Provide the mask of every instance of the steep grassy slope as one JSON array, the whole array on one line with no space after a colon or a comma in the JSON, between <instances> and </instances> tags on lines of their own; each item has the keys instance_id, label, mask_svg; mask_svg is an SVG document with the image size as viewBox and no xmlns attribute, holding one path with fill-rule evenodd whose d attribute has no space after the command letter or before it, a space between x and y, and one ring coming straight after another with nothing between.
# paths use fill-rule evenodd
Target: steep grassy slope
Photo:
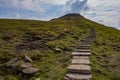
<instances>
[{"instance_id":1,"label":"steep grassy slope","mask_svg":"<svg viewBox=\"0 0 120 80\"><path fill-rule=\"evenodd\" d=\"M91 58L93 73L93 80L120 80L120 30L114 29L115 28L106 27L101 25L95 24L90 24L92 23L88 24L94 27L96 31L96 35L97 35L95 40L93 44L92 45L91 50L92 54Z\"/></svg>"},{"instance_id":2,"label":"steep grassy slope","mask_svg":"<svg viewBox=\"0 0 120 80\"><path fill-rule=\"evenodd\" d=\"M91 62L93 76L93 80L120 80L120 75L119 77L120 71L120 32L119 30L101 25L86 19L81 16L77 14L75 15L67 15L47 22L41 21L20 20L9 20L1 19L0 22L0 74L0 79L5 78L5 80L33 80L40 77L43 80L64 80L66 69L69 64L70 60L71 59L70 54L75 48L78 44L80 40L84 39L89 33L89 27L93 27L95 29L96 33L96 37L91 47L91 54L92 52L91 60L92 64ZM4 64L12 58L13 58L17 57L22 58L24 54L28 55L32 60L32 64L36 67L40 69L40 71L34 75L23 75L22 73L10 71L4 68Z\"/></svg>"}]
</instances>

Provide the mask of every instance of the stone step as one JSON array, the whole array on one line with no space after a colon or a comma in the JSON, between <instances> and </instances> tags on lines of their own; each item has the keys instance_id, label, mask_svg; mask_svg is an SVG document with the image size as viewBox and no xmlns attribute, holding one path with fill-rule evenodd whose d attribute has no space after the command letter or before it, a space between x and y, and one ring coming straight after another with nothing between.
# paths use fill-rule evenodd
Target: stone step
<instances>
[{"instance_id":1,"label":"stone step","mask_svg":"<svg viewBox=\"0 0 120 80\"><path fill-rule=\"evenodd\" d=\"M72 64L83 64L90 65L90 60L88 59L72 59Z\"/></svg>"},{"instance_id":2,"label":"stone step","mask_svg":"<svg viewBox=\"0 0 120 80\"><path fill-rule=\"evenodd\" d=\"M89 65L80 65L82 64L79 65L73 64L68 67L68 71L66 72L73 73L77 73L90 74L91 73L91 69Z\"/></svg>"},{"instance_id":3,"label":"stone step","mask_svg":"<svg viewBox=\"0 0 120 80\"><path fill-rule=\"evenodd\" d=\"M76 49L75 52L90 52L90 49Z\"/></svg>"},{"instance_id":4,"label":"stone step","mask_svg":"<svg viewBox=\"0 0 120 80\"><path fill-rule=\"evenodd\" d=\"M92 54L89 52L72 52L72 56L90 56Z\"/></svg>"},{"instance_id":5,"label":"stone step","mask_svg":"<svg viewBox=\"0 0 120 80\"><path fill-rule=\"evenodd\" d=\"M88 47L77 47L77 49L91 49Z\"/></svg>"},{"instance_id":6,"label":"stone step","mask_svg":"<svg viewBox=\"0 0 120 80\"><path fill-rule=\"evenodd\" d=\"M88 44L84 44L82 45L77 46L79 47L90 47L90 45Z\"/></svg>"},{"instance_id":7,"label":"stone step","mask_svg":"<svg viewBox=\"0 0 120 80\"><path fill-rule=\"evenodd\" d=\"M83 48L88 49L89 49L89 46L78 46L77 49L85 49Z\"/></svg>"},{"instance_id":8,"label":"stone step","mask_svg":"<svg viewBox=\"0 0 120 80\"><path fill-rule=\"evenodd\" d=\"M80 49L77 48L76 50L89 50L90 52L90 49L88 48L78 48Z\"/></svg>"},{"instance_id":9,"label":"stone step","mask_svg":"<svg viewBox=\"0 0 120 80\"><path fill-rule=\"evenodd\" d=\"M65 80L91 80L92 76L91 74L79 74L67 73L66 76Z\"/></svg>"},{"instance_id":10,"label":"stone step","mask_svg":"<svg viewBox=\"0 0 120 80\"><path fill-rule=\"evenodd\" d=\"M89 59L89 56L73 56L73 59Z\"/></svg>"},{"instance_id":11,"label":"stone step","mask_svg":"<svg viewBox=\"0 0 120 80\"><path fill-rule=\"evenodd\" d=\"M78 46L90 46L90 44L83 43Z\"/></svg>"}]
</instances>

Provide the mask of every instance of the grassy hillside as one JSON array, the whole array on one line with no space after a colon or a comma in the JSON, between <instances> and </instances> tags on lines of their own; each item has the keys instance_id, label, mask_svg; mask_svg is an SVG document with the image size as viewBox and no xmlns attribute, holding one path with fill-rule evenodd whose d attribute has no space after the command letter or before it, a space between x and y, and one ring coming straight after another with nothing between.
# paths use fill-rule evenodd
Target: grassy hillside
<instances>
[{"instance_id":1,"label":"grassy hillside","mask_svg":"<svg viewBox=\"0 0 120 80\"><path fill-rule=\"evenodd\" d=\"M116 29L104 26L91 21L86 19L83 17L79 15L65 15L65 16L55 19L52 20L47 22L43 21L22 20L14 20L0 19L0 79L11 80L33 80L37 78L41 78L43 80L64 80L66 69L70 62L71 57L70 56L71 53L76 47L79 43L79 41L84 39L89 33L90 28L88 27L92 27L95 29L96 33L96 37L91 47L91 54L92 52L91 60L92 72L93 76L93 80L120 80L120 57L120 31ZM33 60L31 64L35 67L40 69L41 70L37 73L33 75L25 75L20 72L16 71L12 71L4 67L5 63L13 58L17 58L22 59L25 53L27 55Z\"/></svg>"},{"instance_id":2,"label":"grassy hillside","mask_svg":"<svg viewBox=\"0 0 120 80\"><path fill-rule=\"evenodd\" d=\"M66 69L69 63L70 58L70 54L73 50L78 44L79 43L79 39L83 39L86 36L89 29L86 28L82 25L78 24L78 22L75 17L62 17L62 18L54 20L52 20L48 22L39 21L15 20L11 20L1 19L0 22L0 61L1 71L0 69L1 80L4 76L5 80L33 80L40 77L43 80L60 80L64 79L64 74L65 76ZM34 75L22 75L22 73L7 70L4 66L5 63L13 58L19 57L17 58L22 58L24 54L28 55L33 61L32 62L33 66L40 69L40 71Z\"/></svg>"},{"instance_id":3,"label":"grassy hillside","mask_svg":"<svg viewBox=\"0 0 120 80\"><path fill-rule=\"evenodd\" d=\"M91 58L93 74L93 80L120 80L120 30L115 29L113 28L107 27L100 25L93 23L95 24L87 23L90 25L94 27L96 31L96 35L97 35L95 40L93 44L92 45L91 50L92 54Z\"/></svg>"}]
</instances>

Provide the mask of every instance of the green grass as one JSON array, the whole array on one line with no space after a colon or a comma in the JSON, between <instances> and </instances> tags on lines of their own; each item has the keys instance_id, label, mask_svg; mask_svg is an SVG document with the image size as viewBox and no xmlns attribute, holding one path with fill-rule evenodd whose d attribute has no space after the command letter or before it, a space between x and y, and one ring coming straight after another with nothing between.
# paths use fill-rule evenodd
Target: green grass
<instances>
[{"instance_id":1,"label":"green grass","mask_svg":"<svg viewBox=\"0 0 120 80\"><path fill-rule=\"evenodd\" d=\"M1 19L0 22L0 61L1 67L5 64L4 63L8 61L12 58L18 57L20 58L25 54L32 58L33 62L32 61L33 66L40 69L40 71L34 75L30 76L31 75L19 75L21 73L17 73L18 75L10 72L6 72L4 71L8 69L1 68L0 74L2 76L7 80L33 80L40 77L43 80L64 80L64 78L66 71L68 65L69 65L71 57L71 53L79 43L79 39L83 39L86 36L89 29L86 28L79 24L80 25L77 24L78 22L75 17L70 17L71 20L67 20L66 18L61 18L47 22L40 21L22 20L13 20ZM55 49L55 48L59 48L60 50L58 53ZM24 45L24 49L21 49L21 45Z\"/></svg>"},{"instance_id":2,"label":"green grass","mask_svg":"<svg viewBox=\"0 0 120 80\"><path fill-rule=\"evenodd\" d=\"M119 68L120 62L120 31L114 28L108 27L94 23L90 23L92 22L88 23L89 25L93 26L96 31L96 37L91 47L91 54L92 52L91 60L92 64L91 64L92 66L93 80L119 80L120 78L120 66Z\"/></svg>"},{"instance_id":3,"label":"green grass","mask_svg":"<svg viewBox=\"0 0 120 80\"><path fill-rule=\"evenodd\" d=\"M0 79L4 78L6 80L33 80L37 78L41 78L43 80L64 80L64 78L67 68L70 63L71 57L71 52L76 48L79 43L79 40L81 40L85 38L89 33L89 27L93 27L95 29L96 33L96 37L91 47L91 51L92 55L90 59L91 59L91 64L92 70L93 80L120 80L120 66L119 68L120 62L120 32L119 30L101 25L86 19L81 16L64 16L62 17L45 22L46 21L25 20L14 20L0 19L0 71ZM33 66L40 69L41 70L37 73L33 75L20 75L20 73L14 74L16 73L7 72L8 70L4 68L3 67L4 63L8 61L12 58L18 57L21 58L25 54L26 54L30 57L31 57L33 61L32 62ZM56 51L56 47L60 49L60 51ZM24 50L20 47L24 45Z\"/></svg>"}]
</instances>

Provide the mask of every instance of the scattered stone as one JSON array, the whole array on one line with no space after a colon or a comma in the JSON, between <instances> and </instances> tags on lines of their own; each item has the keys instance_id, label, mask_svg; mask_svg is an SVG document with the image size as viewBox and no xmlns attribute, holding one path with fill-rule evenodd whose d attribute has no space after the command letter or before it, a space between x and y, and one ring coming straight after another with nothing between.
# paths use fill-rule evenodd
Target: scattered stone
<instances>
[{"instance_id":1,"label":"scattered stone","mask_svg":"<svg viewBox=\"0 0 120 80\"><path fill-rule=\"evenodd\" d=\"M55 48L56 53L57 52L61 52L61 49L59 48Z\"/></svg>"},{"instance_id":2,"label":"scattered stone","mask_svg":"<svg viewBox=\"0 0 120 80\"><path fill-rule=\"evenodd\" d=\"M6 66L12 68L13 69L17 67L18 65L18 61L19 61L16 57L15 59L11 59L11 60L5 63Z\"/></svg>"},{"instance_id":3,"label":"scattered stone","mask_svg":"<svg viewBox=\"0 0 120 80\"><path fill-rule=\"evenodd\" d=\"M12 59L6 63L5 63L5 66L12 70L12 71L18 71L26 74L33 74L39 71L37 68L32 67L32 64L31 63L28 63L32 61L29 57L25 55L25 60L20 60L21 59L15 58L15 59ZM28 61L30 61L28 62Z\"/></svg>"},{"instance_id":4,"label":"scattered stone","mask_svg":"<svg viewBox=\"0 0 120 80\"><path fill-rule=\"evenodd\" d=\"M30 68L24 69L21 71L25 74L33 74L39 71L39 69L31 67Z\"/></svg>"},{"instance_id":5,"label":"scattered stone","mask_svg":"<svg viewBox=\"0 0 120 80\"><path fill-rule=\"evenodd\" d=\"M26 55L25 56L25 61L28 62L32 62L32 59Z\"/></svg>"},{"instance_id":6,"label":"scattered stone","mask_svg":"<svg viewBox=\"0 0 120 80\"><path fill-rule=\"evenodd\" d=\"M37 80L41 80L41 78L36 78L38 79L34 79Z\"/></svg>"},{"instance_id":7,"label":"scattered stone","mask_svg":"<svg viewBox=\"0 0 120 80\"><path fill-rule=\"evenodd\" d=\"M24 63L20 65L22 66L20 67L24 68L28 68L32 66L30 63Z\"/></svg>"}]
</instances>

